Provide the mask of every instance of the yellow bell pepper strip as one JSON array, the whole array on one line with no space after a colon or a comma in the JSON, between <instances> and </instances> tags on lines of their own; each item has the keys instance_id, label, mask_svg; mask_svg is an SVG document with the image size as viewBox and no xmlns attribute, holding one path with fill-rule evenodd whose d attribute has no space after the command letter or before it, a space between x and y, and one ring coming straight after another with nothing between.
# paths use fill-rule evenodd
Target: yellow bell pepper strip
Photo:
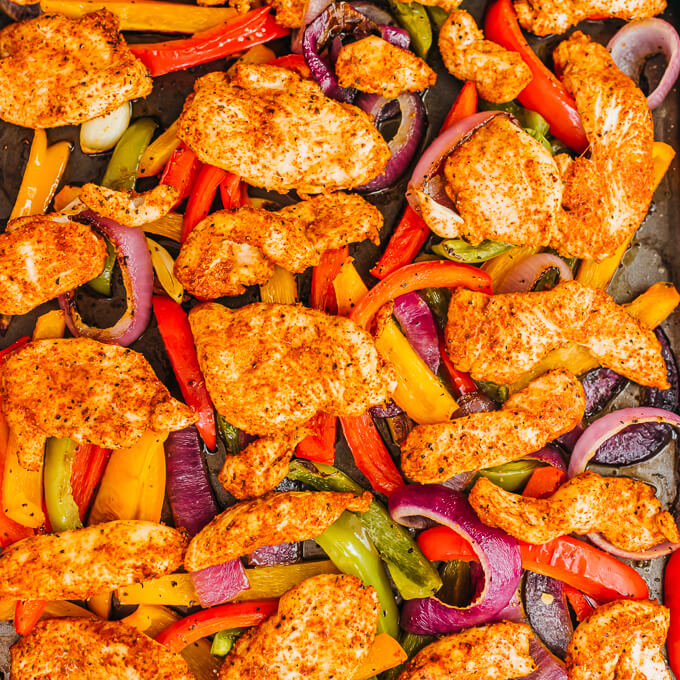
<instances>
[{"instance_id":1,"label":"yellow bell pepper strip","mask_svg":"<svg viewBox=\"0 0 680 680\"><path fill-rule=\"evenodd\" d=\"M176 148L177 149L181 143L177 136L177 121L175 121L157 138L146 148L142 156L137 174L137 178L154 176L161 172L165 167Z\"/></svg>"},{"instance_id":2,"label":"yellow bell pepper strip","mask_svg":"<svg viewBox=\"0 0 680 680\"><path fill-rule=\"evenodd\" d=\"M183 215L178 213L172 212L151 223L146 224L142 227L145 232L165 237L180 243L181 235L183 220Z\"/></svg>"},{"instance_id":3,"label":"yellow bell pepper strip","mask_svg":"<svg viewBox=\"0 0 680 680\"><path fill-rule=\"evenodd\" d=\"M46 520L42 508L43 491L42 486L43 473L42 468L38 470L26 470L19 462L17 452L18 448L16 436L10 432L5 457L5 464L2 485L3 512L11 519L25 527L36 528L41 527Z\"/></svg>"},{"instance_id":4,"label":"yellow bell pepper strip","mask_svg":"<svg viewBox=\"0 0 680 680\"><path fill-rule=\"evenodd\" d=\"M618 248L615 254L599 263L592 260L586 260L581 262L576 276L576 280L592 287L603 289L607 288L627 251L634 235L633 234ZM665 143L659 142L654 142L653 149L654 171L654 191L658 186L666 173L675 155L674 149Z\"/></svg>"},{"instance_id":5,"label":"yellow bell pepper strip","mask_svg":"<svg viewBox=\"0 0 680 680\"><path fill-rule=\"evenodd\" d=\"M54 195L53 207L56 212L61 212L71 203L78 198L81 192L81 187L67 184L63 186L61 190Z\"/></svg>"},{"instance_id":6,"label":"yellow bell pepper strip","mask_svg":"<svg viewBox=\"0 0 680 680\"><path fill-rule=\"evenodd\" d=\"M408 657L405 651L397 641L391 636L383 633L376 636L371 647L352 676L352 680L367 680L406 661Z\"/></svg>"},{"instance_id":7,"label":"yellow bell pepper strip","mask_svg":"<svg viewBox=\"0 0 680 680\"><path fill-rule=\"evenodd\" d=\"M146 471L135 519L160 523L165 495L166 477L166 462L163 444L159 446L152 446L149 465Z\"/></svg>"},{"instance_id":8,"label":"yellow bell pepper strip","mask_svg":"<svg viewBox=\"0 0 680 680\"><path fill-rule=\"evenodd\" d=\"M151 258L152 265L157 278L164 290L171 299L177 303L181 303L184 295L184 289L182 285L174 275L174 260L168 251L154 240L148 238L146 239Z\"/></svg>"},{"instance_id":9,"label":"yellow bell pepper strip","mask_svg":"<svg viewBox=\"0 0 680 680\"><path fill-rule=\"evenodd\" d=\"M267 303L294 304L298 301L297 281L295 275L278 265L274 265L274 272L272 277L264 284L260 285L260 293L261 301Z\"/></svg>"},{"instance_id":10,"label":"yellow bell pepper strip","mask_svg":"<svg viewBox=\"0 0 680 680\"><path fill-rule=\"evenodd\" d=\"M33 340L56 338L60 338L64 336L65 328L65 316L63 311L59 310L52 310L38 317L33 332Z\"/></svg>"},{"instance_id":11,"label":"yellow bell pepper strip","mask_svg":"<svg viewBox=\"0 0 680 680\"><path fill-rule=\"evenodd\" d=\"M47 440L44 464L44 475L43 480L44 486L45 504L51 527L53 531L63 531L82 528L78 506L73 497L71 486L71 477L76 443L69 438L59 438L51 437Z\"/></svg>"},{"instance_id":12,"label":"yellow bell pepper strip","mask_svg":"<svg viewBox=\"0 0 680 680\"><path fill-rule=\"evenodd\" d=\"M89 610L98 616L103 619L109 619L112 605L112 593L110 591L88 598L86 602Z\"/></svg>"}]
</instances>

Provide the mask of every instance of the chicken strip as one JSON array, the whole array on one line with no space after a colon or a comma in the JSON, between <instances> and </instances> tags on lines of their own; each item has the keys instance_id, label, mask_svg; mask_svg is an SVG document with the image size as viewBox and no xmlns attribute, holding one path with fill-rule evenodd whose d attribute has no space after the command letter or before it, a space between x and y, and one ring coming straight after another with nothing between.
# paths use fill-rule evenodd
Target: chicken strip
<instances>
[{"instance_id":1,"label":"chicken strip","mask_svg":"<svg viewBox=\"0 0 680 680\"><path fill-rule=\"evenodd\" d=\"M670 621L669 609L654 602L628 599L611 602L599 606L577 627L568 645L566 661L568 680L671 680L671 675L666 665L663 652Z\"/></svg>"},{"instance_id":2,"label":"chicken strip","mask_svg":"<svg viewBox=\"0 0 680 680\"><path fill-rule=\"evenodd\" d=\"M264 283L271 278L275 264L292 272L301 272L309 267L318 265L324 252L367 239L379 245L379 231L383 224L383 217L379 210L356 194L337 193L326 196L321 195L274 212L262 209L246 207L233 211L223 210L212 214L197 225L182 246L174 268L176 277L190 293L202 299L239 295L245 291L245 286Z\"/></svg>"},{"instance_id":3,"label":"chicken strip","mask_svg":"<svg viewBox=\"0 0 680 680\"><path fill-rule=\"evenodd\" d=\"M106 621L95 618L72 618L66 617L39 621L29 634L21 638L11 649L11 679L16 680L55 680L59 679L80 680L194 680L186 661L179 655L123 621Z\"/></svg>"},{"instance_id":4,"label":"chicken strip","mask_svg":"<svg viewBox=\"0 0 680 680\"><path fill-rule=\"evenodd\" d=\"M653 331L627 313L625 308L616 304L608 294L575 281L563 281L550 291L515 293L491 296L458 288L452 295L446 332L447 351L456 368L470 373L475 380L484 380L502 384L511 383L536 366L547 353L571 341L586 347L601 364L640 384L665 389L669 388L666 369L659 343Z\"/></svg>"},{"instance_id":5,"label":"chicken strip","mask_svg":"<svg viewBox=\"0 0 680 680\"><path fill-rule=\"evenodd\" d=\"M327 193L363 185L382 173L390 157L388 145L373 124L368 114L356 107L327 98L315 82L303 78L291 70L269 65L244 65L237 66L232 77L220 72L211 73L198 79L178 121L177 136L198 154L201 160L239 175L248 184L283 193L293 189L304 194ZM263 148L273 151L263 154Z\"/></svg>"},{"instance_id":6,"label":"chicken strip","mask_svg":"<svg viewBox=\"0 0 680 680\"><path fill-rule=\"evenodd\" d=\"M358 577L349 575L324 574L303 581L281 597L276 614L238 638L220 670L219 680L312 680L350 679L366 655L375 637L379 613L379 604L375 588L364 586Z\"/></svg>"},{"instance_id":7,"label":"chicken strip","mask_svg":"<svg viewBox=\"0 0 680 680\"><path fill-rule=\"evenodd\" d=\"M462 472L474 471L512 461L539 450L551 441L575 428L583 419L585 408L585 394L581 384L569 371L552 371L541 376L506 401L501 410L476 413L458 418L448 423L415 426L401 447L402 472L411 480L420 483L440 483Z\"/></svg>"},{"instance_id":8,"label":"chicken strip","mask_svg":"<svg viewBox=\"0 0 680 680\"><path fill-rule=\"evenodd\" d=\"M531 498L508 492L483 477L479 478L469 495L469 501L482 521L488 525L501 528L510 535L529 543L540 545L560 536L572 533L583 534L599 532L614 545L624 550L638 552L649 549L667 540L675 543L680 542L680 534L670 513L663 511L652 487L642 482L624 477L603 477L593 472L586 471L568 481L551 496L544 499Z\"/></svg>"},{"instance_id":9,"label":"chicken strip","mask_svg":"<svg viewBox=\"0 0 680 680\"><path fill-rule=\"evenodd\" d=\"M178 202L179 194L175 188L167 184L160 184L149 191L139 194L133 191L124 192L111 189L87 182L82 188L79 198L84 204L99 216L113 220L127 227L139 227L159 219L167 215Z\"/></svg>"},{"instance_id":10,"label":"chicken strip","mask_svg":"<svg viewBox=\"0 0 680 680\"><path fill-rule=\"evenodd\" d=\"M107 252L105 241L88 226L65 218L57 219L42 215L16 221L19 225L13 230L11 221L7 233L0 234L0 314L13 315L24 315L38 306L95 278L103 270Z\"/></svg>"},{"instance_id":11,"label":"chicken strip","mask_svg":"<svg viewBox=\"0 0 680 680\"><path fill-rule=\"evenodd\" d=\"M31 536L4 548L0 558L0 598L30 600L82 600L96 594L174 572L182 565L188 539L182 531L158 523L136 520L118 520L71 531Z\"/></svg>"},{"instance_id":12,"label":"chicken strip","mask_svg":"<svg viewBox=\"0 0 680 680\"><path fill-rule=\"evenodd\" d=\"M320 492L273 492L255 500L243 501L232 506L216 517L191 540L185 558L184 566L187 571L194 572L248 554L261 546L306 540L318 536L340 516L344 510L366 512L372 500L371 492L366 492L359 496L352 493Z\"/></svg>"},{"instance_id":13,"label":"chicken strip","mask_svg":"<svg viewBox=\"0 0 680 680\"><path fill-rule=\"evenodd\" d=\"M661 13L666 9L666 0L514 0L514 6L522 27L539 36L564 33L571 27L588 18L615 18L629 20L651 17Z\"/></svg>"},{"instance_id":14,"label":"chicken strip","mask_svg":"<svg viewBox=\"0 0 680 680\"><path fill-rule=\"evenodd\" d=\"M457 680L509 680L526 676L535 670L536 666L529 652L529 642L533 634L529 624L503 621L489 625L470 628L443 637L423 648L408 663L398 680L449 680L453 677Z\"/></svg>"},{"instance_id":15,"label":"chicken strip","mask_svg":"<svg viewBox=\"0 0 680 680\"><path fill-rule=\"evenodd\" d=\"M108 10L100 10L75 20L59 15L44 15L33 19L11 24L0 31L0 118L13 124L31 128L45 128L79 124L112 111L127 101L148 95L152 89L152 80L144 64L132 54L118 29L118 19Z\"/></svg>"},{"instance_id":16,"label":"chicken strip","mask_svg":"<svg viewBox=\"0 0 680 680\"><path fill-rule=\"evenodd\" d=\"M504 103L515 99L532 79L531 71L518 53L510 51L495 43L486 39L473 18L467 11L458 10L450 13L440 30L438 42L442 58L447 69L455 78L474 82L480 97L492 103Z\"/></svg>"},{"instance_id":17,"label":"chicken strip","mask_svg":"<svg viewBox=\"0 0 680 680\"><path fill-rule=\"evenodd\" d=\"M335 66L335 70L341 86L355 88L363 92L378 94L388 99L393 99L405 92L418 92L434 85L436 81L436 74L425 61L408 50L402 49L377 36L372 35L341 47Z\"/></svg>"},{"instance_id":18,"label":"chicken strip","mask_svg":"<svg viewBox=\"0 0 680 680\"><path fill-rule=\"evenodd\" d=\"M233 310L214 303L208 303L193 308L188 316L206 385L216 408L231 424L252 434L277 435L302 425L318 412L340 415L361 415L371 406L382 403L396 388L394 369L381 358L369 333L348 319L299 306L257 303Z\"/></svg>"},{"instance_id":19,"label":"chicken strip","mask_svg":"<svg viewBox=\"0 0 680 680\"><path fill-rule=\"evenodd\" d=\"M33 470L40 469L46 440L49 436L69 437L79 443L88 443L110 448L130 447L150 428L157 432L180 430L196 421L196 417L192 409L171 397L167 389L157 378L144 356L130 349L85 338L35 340L14 351L5 359L0 376L0 406L18 442L18 455L21 466Z\"/></svg>"}]
</instances>

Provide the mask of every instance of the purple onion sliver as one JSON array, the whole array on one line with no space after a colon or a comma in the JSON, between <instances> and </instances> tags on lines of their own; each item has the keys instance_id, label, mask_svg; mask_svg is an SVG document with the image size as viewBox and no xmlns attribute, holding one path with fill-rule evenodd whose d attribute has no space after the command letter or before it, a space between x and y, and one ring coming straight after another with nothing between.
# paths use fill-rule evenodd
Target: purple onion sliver
<instances>
[{"instance_id":1,"label":"purple onion sliver","mask_svg":"<svg viewBox=\"0 0 680 680\"><path fill-rule=\"evenodd\" d=\"M627 378L622 376L610 369L601 367L592 370L588 372L581 378L581 382L584 389L586 401L585 416L588 418L598 413L606 407L624 388L628 382Z\"/></svg>"},{"instance_id":2,"label":"purple onion sliver","mask_svg":"<svg viewBox=\"0 0 680 680\"><path fill-rule=\"evenodd\" d=\"M578 425L571 431L561 436L557 439L555 441L569 453L572 452L578 440L584 431L583 426Z\"/></svg>"},{"instance_id":3,"label":"purple onion sliver","mask_svg":"<svg viewBox=\"0 0 680 680\"><path fill-rule=\"evenodd\" d=\"M525 456L525 458L535 460L546 463L551 466L565 473L566 475L567 469L566 463L562 453L556 446L548 445L537 452Z\"/></svg>"},{"instance_id":4,"label":"purple onion sliver","mask_svg":"<svg viewBox=\"0 0 680 680\"><path fill-rule=\"evenodd\" d=\"M226 563L212 566L191 574L192 579L202 607L211 607L231 600L244 590L248 590L250 586L244 567L240 559L234 559Z\"/></svg>"},{"instance_id":5,"label":"purple onion sliver","mask_svg":"<svg viewBox=\"0 0 680 680\"><path fill-rule=\"evenodd\" d=\"M393 45L402 49L408 50L410 46L410 37L408 32L402 28L400 28L393 26L384 24L379 26L382 38Z\"/></svg>"},{"instance_id":6,"label":"purple onion sliver","mask_svg":"<svg viewBox=\"0 0 680 680\"><path fill-rule=\"evenodd\" d=\"M433 373L437 374L441 360L438 332L432 312L423 299L415 291L398 297L394 301L394 315L399 323L407 338L409 343Z\"/></svg>"},{"instance_id":7,"label":"purple onion sliver","mask_svg":"<svg viewBox=\"0 0 680 680\"><path fill-rule=\"evenodd\" d=\"M394 25L394 19L387 11L378 7L373 3L366 0L357 0L349 3L351 7L365 16L378 25Z\"/></svg>"},{"instance_id":8,"label":"purple onion sliver","mask_svg":"<svg viewBox=\"0 0 680 680\"><path fill-rule=\"evenodd\" d=\"M463 491L476 475L476 471L466 472L460 473L442 483L447 488L457 491Z\"/></svg>"},{"instance_id":9,"label":"purple onion sliver","mask_svg":"<svg viewBox=\"0 0 680 680\"><path fill-rule=\"evenodd\" d=\"M470 415L474 413L488 412L497 410L499 406L496 402L481 391L464 394L457 398L457 402L459 407L452 415L452 419L454 419Z\"/></svg>"},{"instance_id":10,"label":"purple onion sliver","mask_svg":"<svg viewBox=\"0 0 680 680\"><path fill-rule=\"evenodd\" d=\"M392 399L383 404L374 406L369 409L372 416L376 418L389 418L401 415L403 411Z\"/></svg>"},{"instance_id":11,"label":"purple onion sliver","mask_svg":"<svg viewBox=\"0 0 680 680\"><path fill-rule=\"evenodd\" d=\"M277 545L261 546L251 553L248 557L248 566L272 566L292 564L299 562L301 559L301 543L283 543Z\"/></svg>"}]
</instances>

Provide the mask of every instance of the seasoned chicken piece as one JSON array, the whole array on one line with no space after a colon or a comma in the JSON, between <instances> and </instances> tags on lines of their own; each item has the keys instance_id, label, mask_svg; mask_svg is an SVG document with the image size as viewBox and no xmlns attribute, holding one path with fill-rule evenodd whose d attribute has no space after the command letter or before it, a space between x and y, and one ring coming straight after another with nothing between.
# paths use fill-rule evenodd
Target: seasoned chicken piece
<instances>
[{"instance_id":1,"label":"seasoned chicken piece","mask_svg":"<svg viewBox=\"0 0 680 680\"><path fill-rule=\"evenodd\" d=\"M480 97L492 103L504 103L515 99L532 79L531 71L518 53L510 51L495 43L486 39L473 18L467 11L458 10L450 13L440 30L438 42L442 58L447 69L456 78L475 82Z\"/></svg>"},{"instance_id":2,"label":"seasoned chicken piece","mask_svg":"<svg viewBox=\"0 0 680 680\"><path fill-rule=\"evenodd\" d=\"M405 92L418 92L434 85L436 81L436 74L425 61L409 51L398 47L377 36L372 35L341 47L335 66L337 76L342 87L352 87L364 92L379 94L388 99L393 99Z\"/></svg>"},{"instance_id":3,"label":"seasoned chicken piece","mask_svg":"<svg viewBox=\"0 0 680 680\"><path fill-rule=\"evenodd\" d=\"M100 10L75 20L59 15L44 15L33 19L11 24L0 31L0 118L13 124L31 128L45 128L79 124L112 111L127 101L148 95L152 89L152 80L143 63L132 54L118 29L118 19L107 10Z\"/></svg>"},{"instance_id":4,"label":"seasoned chicken piece","mask_svg":"<svg viewBox=\"0 0 680 680\"><path fill-rule=\"evenodd\" d=\"M574 281L564 281L549 291L504 294L491 296L458 288L454 291L449 309L446 337L448 353L457 369L471 373L473 379L490 381L502 384L511 383L536 366L548 352L570 341L585 346L600 363L642 385L668 389L665 365L658 340L651 329L629 315L624 307L615 304L609 294Z\"/></svg>"},{"instance_id":5,"label":"seasoned chicken piece","mask_svg":"<svg viewBox=\"0 0 680 680\"><path fill-rule=\"evenodd\" d=\"M288 69L264 65L239 65L231 78L224 73L214 72L198 79L178 121L178 137L194 150L201 160L239 175L249 184L282 193L294 189L304 194L325 193L363 185L382 173L390 157L388 145L373 124L368 114L356 107L327 98L316 83Z\"/></svg>"},{"instance_id":6,"label":"seasoned chicken piece","mask_svg":"<svg viewBox=\"0 0 680 680\"><path fill-rule=\"evenodd\" d=\"M111 219L125 226L132 227L139 227L159 219L168 214L178 202L179 194L175 188L166 184L160 184L149 191L139 194L133 191L123 192L90 183L83 185L79 198L89 208L100 216Z\"/></svg>"},{"instance_id":7,"label":"seasoned chicken piece","mask_svg":"<svg viewBox=\"0 0 680 680\"><path fill-rule=\"evenodd\" d=\"M463 219L463 223L451 223L451 230L443 233L438 228L436 232L445 237L462 237L475 245L486 239L519 245L539 246L549 244L555 240L556 218L562 199L562 184L557 164L544 146L515 124L508 115L498 115L474 131L469 140L455 149L444 162L445 189Z\"/></svg>"},{"instance_id":8,"label":"seasoned chicken piece","mask_svg":"<svg viewBox=\"0 0 680 680\"><path fill-rule=\"evenodd\" d=\"M292 272L301 272L309 267L318 265L324 252L368 239L378 245L383 218L379 210L356 194L337 193L326 196L321 195L274 212L261 209L246 207L233 211L223 210L212 214L197 225L182 246L174 267L176 277L190 293L202 299L211 299L242 294L246 285L263 284L271 278L276 264Z\"/></svg>"},{"instance_id":9,"label":"seasoned chicken piece","mask_svg":"<svg viewBox=\"0 0 680 680\"><path fill-rule=\"evenodd\" d=\"M645 600L619 600L598 606L576 629L567 647L566 667L569 680L671 680L671 675L666 665L663 652L670 621L669 609L656 603Z\"/></svg>"},{"instance_id":10,"label":"seasoned chicken piece","mask_svg":"<svg viewBox=\"0 0 680 680\"><path fill-rule=\"evenodd\" d=\"M21 220L18 227L5 233L0 235L0 314L13 315L25 314L41 304L86 283L97 276L104 267L107 251L104 240L88 226L64 218L57 220L49 216L36 216Z\"/></svg>"},{"instance_id":11,"label":"seasoned chicken piece","mask_svg":"<svg viewBox=\"0 0 680 680\"><path fill-rule=\"evenodd\" d=\"M188 541L182 531L158 523L136 520L118 520L71 531L31 536L15 543L4 549L0 557L0 597L8 599L37 600L85 599L96 594L174 572L182 565Z\"/></svg>"},{"instance_id":12,"label":"seasoned chicken piece","mask_svg":"<svg viewBox=\"0 0 680 680\"><path fill-rule=\"evenodd\" d=\"M219 680L315 680L350 679L366 655L375 637L379 613L378 597L373 586L366 587L356 576L324 574L303 581L281 597L277 613L258 626L239 637L220 670Z\"/></svg>"},{"instance_id":13,"label":"seasoned chicken piece","mask_svg":"<svg viewBox=\"0 0 680 680\"><path fill-rule=\"evenodd\" d=\"M280 25L292 29L301 28L304 23L304 18L306 7L306 0L273 0L266 4L271 4L275 11L276 15L276 22Z\"/></svg>"},{"instance_id":14,"label":"seasoned chicken piece","mask_svg":"<svg viewBox=\"0 0 680 680\"><path fill-rule=\"evenodd\" d=\"M654 135L652 116L644 94L631 79L619 70L607 49L577 31L554 51L554 61L566 88L574 97L589 143L590 157L566 163L562 173L564 184L563 209L558 216L558 235L552 246L561 253L597 259L609 256L636 231L646 216L653 194L653 161L652 154Z\"/></svg>"},{"instance_id":15,"label":"seasoned chicken piece","mask_svg":"<svg viewBox=\"0 0 680 680\"><path fill-rule=\"evenodd\" d=\"M318 412L340 415L361 415L371 406L382 403L395 389L396 381L393 369L380 356L369 333L350 320L299 306L256 303L233 311L213 302L192 308L189 318L202 372L215 407L231 424L252 434L276 435L302 425Z\"/></svg>"},{"instance_id":16,"label":"seasoned chicken piece","mask_svg":"<svg viewBox=\"0 0 680 680\"><path fill-rule=\"evenodd\" d=\"M369 491L360 496L350 493L322 492L273 492L257 499L237 503L216 517L191 540L185 558L185 570L193 572L248 554L261 546L306 540L318 536L346 510L366 512L373 498Z\"/></svg>"},{"instance_id":17,"label":"seasoned chicken piece","mask_svg":"<svg viewBox=\"0 0 680 680\"><path fill-rule=\"evenodd\" d=\"M529 642L533 634L529 624L504 621L498 623L466 629L456 633L444 636L420 650L408 663L398 680L449 680L453 677L457 680L507 680L523 677L535 670L536 666L529 652Z\"/></svg>"},{"instance_id":18,"label":"seasoned chicken piece","mask_svg":"<svg viewBox=\"0 0 680 680\"><path fill-rule=\"evenodd\" d=\"M28 635L21 638L11 649L11 679L16 680L56 680L60 679L79 680L194 680L186 661L179 655L123 621L106 621L95 618L66 618L46 619L38 622Z\"/></svg>"},{"instance_id":19,"label":"seasoned chicken piece","mask_svg":"<svg viewBox=\"0 0 680 680\"><path fill-rule=\"evenodd\" d=\"M469 495L469 502L484 523L502 529L512 536L532 544L543 544L557 537L571 533L583 534L599 532L614 545L624 550L637 552L649 549L667 540L675 543L680 542L680 534L670 513L663 511L652 487L642 482L624 477L603 477L595 473L586 471L568 481L551 496L544 499L531 498L508 492L483 477L479 478Z\"/></svg>"},{"instance_id":20,"label":"seasoned chicken piece","mask_svg":"<svg viewBox=\"0 0 680 680\"><path fill-rule=\"evenodd\" d=\"M585 409L585 395L581 383L568 371L552 371L541 376L507 400L500 411L480 412L455 419L451 422L431 425L418 425L409 434L401 449L402 472L411 480L420 483L440 483L462 472L474 471L512 461L539 450L551 441L575 428L582 420Z\"/></svg>"},{"instance_id":21,"label":"seasoned chicken piece","mask_svg":"<svg viewBox=\"0 0 680 680\"><path fill-rule=\"evenodd\" d=\"M157 378L144 356L128 348L102 343L86 338L33 341L14 351L4 361L0 375L0 406L18 442L18 458L23 467L34 470L40 469L47 436L69 437L80 443L90 443L109 448L131 447L149 427L156 432L182 429L197 420L192 409L171 397L167 389Z\"/></svg>"},{"instance_id":22,"label":"seasoned chicken piece","mask_svg":"<svg viewBox=\"0 0 680 680\"><path fill-rule=\"evenodd\" d=\"M663 12L666 7L666 0L514 0L514 6L522 27L536 35L561 34L582 21L591 18L616 18L628 20L651 17Z\"/></svg>"}]
</instances>

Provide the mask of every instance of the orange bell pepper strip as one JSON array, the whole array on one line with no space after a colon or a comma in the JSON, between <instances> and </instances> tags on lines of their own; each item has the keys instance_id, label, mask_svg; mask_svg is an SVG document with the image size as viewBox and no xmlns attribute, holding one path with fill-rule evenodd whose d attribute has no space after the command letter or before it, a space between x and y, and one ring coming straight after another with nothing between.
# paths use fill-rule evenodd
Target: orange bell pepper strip
<instances>
[{"instance_id":1,"label":"orange bell pepper strip","mask_svg":"<svg viewBox=\"0 0 680 680\"><path fill-rule=\"evenodd\" d=\"M26 600L24 601L17 601L15 610L14 623L17 634L22 635L26 635L31 631L42 615L48 602L41 600Z\"/></svg>"},{"instance_id":2,"label":"orange bell pepper strip","mask_svg":"<svg viewBox=\"0 0 680 680\"><path fill-rule=\"evenodd\" d=\"M534 498L544 498L553 494L557 489L565 480L566 476L564 472L552 466L538 467L534 470L522 493L523 496Z\"/></svg>"},{"instance_id":3,"label":"orange bell pepper strip","mask_svg":"<svg viewBox=\"0 0 680 680\"><path fill-rule=\"evenodd\" d=\"M477 112L477 103L478 97L475 83L472 81L466 81L442 125L440 133L448 129L455 123Z\"/></svg>"},{"instance_id":4,"label":"orange bell pepper strip","mask_svg":"<svg viewBox=\"0 0 680 680\"><path fill-rule=\"evenodd\" d=\"M317 413L306 425L315 433L309 435L299 442L296 449L296 456L317 462L329 464L333 464L335 457L335 449L337 422L337 417L326 413Z\"/></svg>"},{"instance_id":5,"label":"orange bell pepper strip","mask_svg":"<svg viewBox=\"0 0 680 680\"><path fill-rule=\"evenodd\" d=\"M182 229L181 242L183 243L197 224L208 215L218 188L228 173L224 170L204 163L199 171L190 193L184 216Z\"/></svg>"},{"instance_id":6,"label":"orange bell pepper strip","mask_svg":"<svg viewBox=\"0 0 680 680\"><path fill-rule=\"evenodd\" d=\"M337 300L333 282L340 272L342 266L348 257L348 248L346 246L336 250L326 251L321 257L319 265L313 268L310 301L310 306L315 309L321 310L331 314L338 314Z\"/></svg>"},{"instance_id":7,"label":"orange bell pepper strip","mask_svg":"<svg viewBox=\"0 0 680 680\"><path fill-rule=\"evenodd\" d=\"M666 641L668 658L671 669L676 677L680 677L680 591L678 584L680 577L680 552L676 551L671 556L667 563L664 575L664 590L665 604L670 610L670 625Z\"/></svg>"}]
</instances>

